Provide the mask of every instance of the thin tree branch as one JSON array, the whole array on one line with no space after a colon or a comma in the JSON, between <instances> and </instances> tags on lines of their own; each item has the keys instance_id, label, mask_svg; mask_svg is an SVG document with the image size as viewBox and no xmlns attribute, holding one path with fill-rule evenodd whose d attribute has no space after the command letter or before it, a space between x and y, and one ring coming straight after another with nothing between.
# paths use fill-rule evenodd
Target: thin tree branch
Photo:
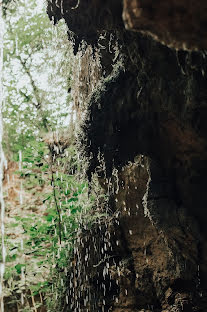
<instances>
[{"instance_id":1,"label":"thin tree branch","mask_svg":"<svg viewBox=\"0 0 207 312\"><path fill-rule=\"evenodd\" d=\"M39 91L32 76L30 71L26 64L26 61L23 61L22 57L21 56L17 56L17 57L19 60L23 68L30 80L31 85L33 89L34 94L36 102L37 102L36 107L38 109L40 109L42 105L40 96L39 95Z\"/></svg>"},{"instance_id":2,"label":"thin tree branch","mask_svg":"<svg viewBox=\"0 0 207 312\"><path fill-rule=\"evenodd\" d=\"M52 166L51 169L52 178L51 182L52 182L53 193L55 204L56 210L58 214L58 221L59 231L59 235L60 245L62 241L62 232L61 217L60 210L58 205L57 200L55 189L54 180L54 176Z\"/></svg>"}]
</instances>

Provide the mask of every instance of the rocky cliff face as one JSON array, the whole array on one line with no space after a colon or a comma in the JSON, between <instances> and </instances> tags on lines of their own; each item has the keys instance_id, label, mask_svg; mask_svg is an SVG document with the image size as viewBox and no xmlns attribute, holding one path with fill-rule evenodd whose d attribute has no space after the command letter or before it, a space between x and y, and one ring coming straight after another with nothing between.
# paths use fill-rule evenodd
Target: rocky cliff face
<instances>
[{"instance_id":1,"label":"rocky cliff face","mask_svg":"<svg viewBox=\"0 0 207 312\"><path fill-rule=\"evenodd\" d=\"M142 311L207 311L207 258L206 229L207 215L206 210L207 194L206 190L207 162L207 97L206 52L201 50L206 48L205 25L207 18L205 1L161 1L124 1L123 7L121 1L107 1L65 0L48 2L48 15L56 21L63 17L69 27L69 37L74 39L74 50L76 54L82 40L93 47L94 51L98 49L102 70L102 76L92 93L84 95L87 102L87 112L82 127L81 142L89 162L87 173L90 181L92 173L98 172L101 185L110 193L110 209L118 226L110 227L110 252L106 250L101 256L105 259L114 259L97 267L95 271L87 274L87 284L93 289L95 283L107 267L110 282L102 282L94 304L79 304L78 311L125 311L129 312ZM189 49L189 51L175 50L175 48ZM92 258L97 264L97 257ZM91 60L95 59L92 52Z\"/></svg>"},{"instance_id":2,"label":"rocky cliff face","mask_svg":"<svg viewBox=\"0 0 207 312\"><path fill-rule=\"evenodd\" d=\"M195 0L190 1L186 0L168 0L170 1L159 0L155 2L152 0L124 0L123 18L127 29L141 32L145 34L149 34L157 40L170 47L187 50L205 50L207 45L206 36L207 6L206 0L197 1Z\"/></svg>"}]
</instances>

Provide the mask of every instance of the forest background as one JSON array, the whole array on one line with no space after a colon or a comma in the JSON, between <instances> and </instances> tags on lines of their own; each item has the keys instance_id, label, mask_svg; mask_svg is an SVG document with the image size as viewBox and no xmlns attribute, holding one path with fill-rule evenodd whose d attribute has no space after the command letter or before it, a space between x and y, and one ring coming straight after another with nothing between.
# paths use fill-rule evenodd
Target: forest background
<instances>
[{"instance_id":1,"label":"forest background","mask_svg":"<svg viewBox=\"0 0 207 312\"><path fill-rule=\"evenodd\" d=\"M93 195L88 196L88 186L83 177L78 153L75 143L75 112L70 90L73 82L72 67L74 60L72 54L72 48L67 39L66 25L61 21L56 27L49 19L42 1L28 0L19 0L8 2L4 8L5 34L4 39L3 117L4 129L3 145L8 165L4 177L4 198L6 205L5 225L6 229L5 241L7 253L4 287L4 298L6 311L60 311L63 301L67 304L69 295L66 288L68 272L68 268L73 264L73 251L78 234L85 225L90 226L98 216L91 214L94 199Z\"/></svg>"}]
</instances>

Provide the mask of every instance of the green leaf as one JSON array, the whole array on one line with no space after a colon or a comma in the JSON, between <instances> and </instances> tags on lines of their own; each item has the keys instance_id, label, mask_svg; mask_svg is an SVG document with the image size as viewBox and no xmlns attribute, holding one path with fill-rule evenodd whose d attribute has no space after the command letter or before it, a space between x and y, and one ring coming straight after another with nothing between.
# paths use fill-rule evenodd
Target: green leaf
<instances>
[{"instance_id":1,"label":"green leaf","mask_svg":"<svg viewBox=\"0 0 207 312\"><path fill-rule=\"evenodd\" d=\"M17 273L20 274L21 274L22 268L26 266L25 264L17 264L15 267Z\"/></svg>"}]
</instances>

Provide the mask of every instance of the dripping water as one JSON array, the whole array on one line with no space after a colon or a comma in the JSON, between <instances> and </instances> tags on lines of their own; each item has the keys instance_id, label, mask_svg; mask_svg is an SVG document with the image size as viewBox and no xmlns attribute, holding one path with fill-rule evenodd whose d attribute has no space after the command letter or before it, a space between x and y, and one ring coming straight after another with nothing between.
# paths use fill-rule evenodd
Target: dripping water
<instances>
[{"instance_id":1,"label":"dripping water","mask_svg":"<svg viewBox=\"0 0 207 312\"><path fill-rule=\"evenodd\" d=\"M4 224L4 220L5 208L3 196L3 175L4 167L6 163L3 151L2 143L3 131L2 115L3 93L3 49L4 41L3 43L4 33L4 29L3 12L2 3L1 1L0 8L0 202L1 216L0 220L1 226L1 249L2 255L0 265L0 312L4 312L4 308L3 287L3 282L5 267L6 254L6 250L4 240L5 231Z\"/></svg>"}]
</instances>

